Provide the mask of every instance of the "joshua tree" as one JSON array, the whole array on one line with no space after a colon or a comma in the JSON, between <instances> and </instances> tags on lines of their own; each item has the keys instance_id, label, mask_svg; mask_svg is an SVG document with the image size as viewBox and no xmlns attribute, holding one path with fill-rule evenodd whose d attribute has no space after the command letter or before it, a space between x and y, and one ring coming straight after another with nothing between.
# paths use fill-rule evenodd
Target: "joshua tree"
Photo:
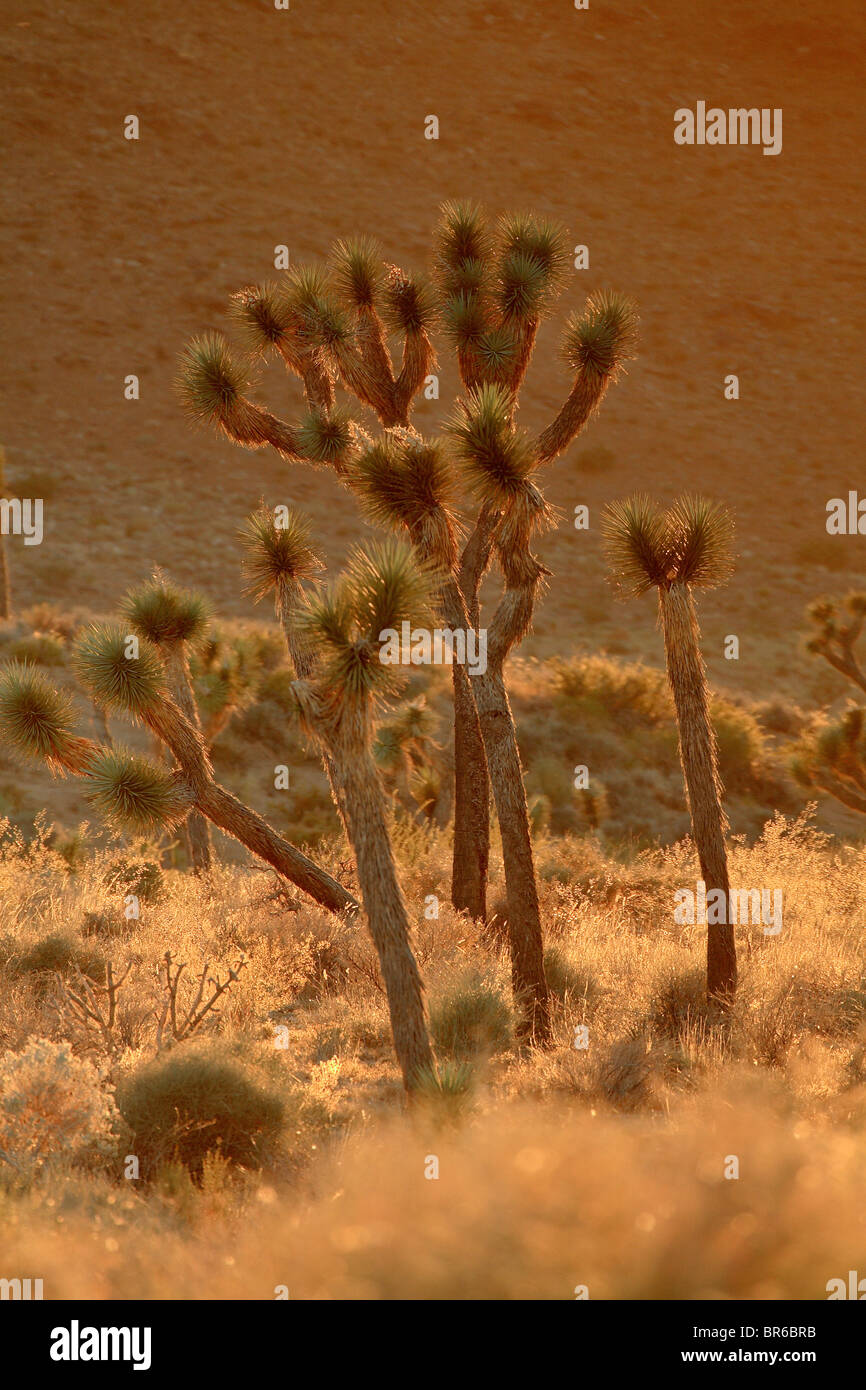
<instances>
[{"instance_id":1,"label":"joshua tree","mask_svg":"<svg viewBox=\"0 0 866 1390\"><path fill-rule=\"evenodd\" d=\"M818 721L804 735L796 746L792 760L792 771L801 785L829 794L850 809L866 814L866 708L852 703L838 718ZM866 692L866 673L860 663L856 649L866 618L866 593L854 592L841 599L821 597L806 610L815 630L806 645L808 651L821 657L859 690Z\"/></svg>"},{"instance_id":2,"label":"joshua tree","mask_svg":"<svg viewBox=\"0 0 866 1390\"><path fill-rule=\"evenodd\" d=\"M54 689L34 667L13 662L0 671L0 736L16 753L45 762L56 775L74 774L84 778L91 801L106 819L147 835L181 824L194 808L330 911L356 911L360 905L337 881L281 837L259 816L216 782L200 735L170 696L160 651L146 639L139 639L138 658L128 658L129 636L122 627L107 625L85 629L78 641L74 658L77 673L89 696L101 706L145 725L171 752L177 765L171 770L117 746L107 748L75 733L75 713L71 697Z\"/></svg>"},{"instance_id":3,"label":"joshua tree","mask_svg":"<svg viewBox=\"0 0 866 1390\"><path fill-rule=\"evenodd\" d=\"M167 684L172 697L190 724L201 735L201 725L190 672L188 651L204 634L208 621L206 606L200 595L173 586L157 568L150 582L128 593L121 606L121 614L138 636L148 639L157 647L163 659ZM212 849L208 820L193 808L183 825L187 840L191 865L197 874L209 874L212 861Z\"/></svg>"},{"instance_id":4,"label":"joshua tree","mask_svg":"<svg viewBox=\"0 0 866 1390\"><path fill-rule=\"evenodd\" d=\"M489 626L487 675L470 678L462 665L453 662L455 810L452 898L457 908L485 916L489 831L488 775L492 784L503 844L515 990L524 1005L523 1033L543 1042L549 1030L539 911L528 816L517 741L503 677L504 662L531 624L536 597L546 571L530 551L530 538L549 516L537 483L537 468L560 454L586 424L631 351L636 316L630 304L615 294L597 294L566 327L564 354L572 374L572 390L550 426L535 441L518 435L513 424L519 394L541 320L564 276L564 240L560 230L532 216L505 216L492 232L473 207L447 205L436 236L435 290L394 266L383 265L375 242L338 243L327 271L296 269L280 284L249 288L234 298L234 315L248 348L258 355L276 351L303 383L309 409L295 428L248 398L246 373L223 338L213 334L194 340L184 353L181 390L191 415L211 422L245 448L274 447L284 458L330 465L359 498L371 519L405 529L420 559L434 563L440 572L439 611L449 630L480 628L480 584L494 556L503 572L504 594ZM467 399L458 410L447 441L425 440L409 425L412 403L435 363L430 333L438 312L453 343ZM386 433L372 442L335 402L334 385L338 382L374 411ZM455 498L461 483L469 485L476 506L462 552ZM388 345L389 329L402 339L401 368L396 372Z\"/></svg>"},{"instance_id":5,"label":"joshua tree","mask_svg":"<svg viewBox=\"0 0 866 1390\"><path fill-rule=\"evenodd\" d=\"M612 578L622 597L636 597L656 586L665 647L667 670L676 709L680 754L694 837L706 890L721 890L725 907L724 922L707 926L707 994L710 1001L728 1008L736 992L737 970L734 931L729 912L730 894L725 834L727 823L723 808L716 739L710 716L709 695L692 590L717 586L728 578L732 570L731 551L732 525L728 512L718 504L692 497L681 497L666 514L660 514L649 498L640 496L607 507L603 535Z\"/></svg>"},{"instance_id":6,"label":"joshua tree","mask_svg":"<svg viewBox=\"0 0 866 1390\"><path fill-rule=\"evenodd\" d=\"M355 854L363 900L387 995L395 1047L407 1092L433 1073L421 980L412 950L409 918L397 876L387 825L384 791L372 754L373 705L399 689L399 669L381 662L381 632L405 622L429 622L434 575L419 567L410 548L392 543L353 551L341 580L329 590L304 591L304 584L322 564L309 543L309 527L303 518L289 513L279 528L261 512L251 518L245 535L251 592L260 598L272 590L298 680L293 685L304 723L321 745L331 782Z\"/></svg>"}]
</instances>

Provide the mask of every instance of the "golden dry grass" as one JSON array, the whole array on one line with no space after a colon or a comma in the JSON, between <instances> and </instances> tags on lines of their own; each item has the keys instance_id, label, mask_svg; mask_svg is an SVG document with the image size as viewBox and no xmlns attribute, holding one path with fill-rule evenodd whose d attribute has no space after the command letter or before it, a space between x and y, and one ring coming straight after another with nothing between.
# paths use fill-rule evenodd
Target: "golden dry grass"
<instances>
[{"instance_id":1,"label":"golden dry grass","mask_svg":"<svg viewBox=\"0 0 866 1390\"><path fill-rule=\"evenodd\" d=\"M65 1039L120 1084L153 1057L158 961L165 951L222 977L243 951L249 962L223 1000L224 1010L174 1051L241 1062L285 1108L283 1136L260 1168L239 1170L211 1152L198 1183L170 1162L148 1183L122 1177L128 1134L99 1165L73 1166L61 1150L40 1166L0 1164L4 1265L42 1276L48 1298L272 1298L281 1284L296 1298L571 1298L585 1284L591 1298L823 1298L827 1281L863 1265L866 1254L861 1175L866 1129L866 985L862 946L866 901L865 852L837 848L801 821L775 818L756 845L732 848L732 884L782 888L785 919L781 937L739 927L742 989L730 1027L722 1034L707 1021L702 1000L703 932L673 922L673 892L697 876L689 843L624 864L606 858L590 839L540 837L537 845L551 980L557 997L555 1048L518 1056L510 1041L507 964L493 935L486 938L446 906L448 838L402 823L395 827L396 846L434 1019L446 1013L453 1025L439 1033L441 1063L456 1055L473 1072L469 1090L405 1113L374 958L365 938L318 911L282 912L265 875L234 867L221 871L209 893L189 877L168 871L161 896L142 905L140 922L124 923L109 871L121 850L87 860L75 873L49 848L7 853L0 867L1 1051L20 1051L29 1035ZM131 970L110 1044L72 1021L57 980L21 967L36 943L60 935ZM439 920L424 918L425 897L439 893ZM588 1048L574 1047L579 1025L588 1027ZM739 1159L739 1178L724 1177L731 1155ZM424 1176L437 1158L439 1178Z\"/></svg>"}]
</instances>

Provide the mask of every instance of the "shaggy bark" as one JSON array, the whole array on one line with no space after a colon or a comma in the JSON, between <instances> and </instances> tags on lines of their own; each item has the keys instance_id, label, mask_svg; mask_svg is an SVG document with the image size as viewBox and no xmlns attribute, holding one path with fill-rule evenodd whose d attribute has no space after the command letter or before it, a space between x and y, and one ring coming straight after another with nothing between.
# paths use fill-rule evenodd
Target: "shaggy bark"
<instances>
[{"instance_id":1,"label":"shaggy bark","mask_svg":"<svg viewBox=\"0 0 866 1390\"><path fill-rule=\"evenodd\" d=\"M504 663L512 647L522 638L531 620L535 589L544 572L539 565L537 575L524 589L507 589L488 628L488 664L486 673L472 678L472 687L482 732L502 841L508 911L508 925L514 997L522 1012L519 1035L537 1045L546 1045L550 1038L549 1001L543 962L543 939L528 810L516 731L504 680Z\"/></svg>"},{"instance_id":2,"label":"shaggy bark","mask_svg":"<svg viewBox=\"0 0 866 1390\"><path fill-rule=\"evenodd\" d=\"M411 944L411 930L405 902L399 885L386 822L384 797L379 777L368 748L361 741L332 739L331 750L344 793L350 838L355 852L362 896L386 991L394 1045L407 1093L415 1089L423 1073L433 1074L433 1058L428 1035L422 984Z\"/></svg>"},{"instance_id":3,"label":"shaggy bark","mask_svg":"<svg viewBox=\"0 0 866 1390\"><path fill-rule=\"evenodd\" d=\"M718 772L717 745L710 715L705 669L699 645L699 630L690 590L687 584L676 582L659 591L668 674L676 709L681 759L694 836L707 893L715 889L724 892L725 918L729 918L730 891L725 836L727 824L722 805L722 788ZM734 926L729 922L707 925L707 992L709 1000L729 1008L736 992L737 968Z\"/></svg>"},{"instance_id":4,"label":"shaggy bark","mask_svg":"<svg viewBox=\"0 0 866 1390\"><path fill-rule=\"evenodd\" d=\"M185 717L200 734L201 726L187 658L182 645L172 645L164 650L167 681L172 695ZM188 850L195 875L205 876L210 873L212 866L212 845L208 822L200 812L193 810L184 824L188 840Z\"/></svg>"}]
</instances>

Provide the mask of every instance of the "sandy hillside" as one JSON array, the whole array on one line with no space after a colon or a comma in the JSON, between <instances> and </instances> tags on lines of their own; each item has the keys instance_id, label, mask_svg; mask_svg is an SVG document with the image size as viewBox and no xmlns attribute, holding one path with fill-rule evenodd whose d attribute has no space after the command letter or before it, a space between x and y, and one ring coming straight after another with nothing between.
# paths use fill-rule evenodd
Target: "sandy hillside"
<instances>
[{"instance_id":1,"label":"sandy hillside","mask_svg":"<svg viewBox=\"0 0 866 1390\"><path fill-rule=\"evenodd\" d=\"M854 341L865 298L857 200L866 17L854 0L822 5L746 0L710 7L683 0L595 0L585 13L566 3L415 3L294 0L288 14L261 0L73 6L9 0L2 19L5 181L2 437L8 450L9 491L46 498L46 542L38 549L11 542L16 604L48 599L104 609L155 560L205 589L224 612L251 613L239 590L235 529L257 497L294 501L314 514L323 545L338 560L360 526L332 481L187 428L171 390L177 352L194 331L222 325L227 293L273 272L273 246L286 242L294 260L317 257L342 233L375 231L393 258L422 266L436 209L445 197L476 196L494 209L529 204L564 221L592 259L566 290L560 316L593 288L614 284L638 298L642 317L641 356L587 435L550 476L550 494L565 516L544 546L556 578L527 651L548 654L586 645L659 658L651 611L619 610L605 593L596 530L578 537L568 519L578 501L592 507L641 485L663 496L696 484L735 505L742 557L736 581L704 606L711 669L716 679L752 695L807 692L809 668L795 651L803 602L862 573L864 538L839 539L827 552L824 504L862 479L860 369ZM673 141L673 110L697 101L784 109L784 152L770 159L758 147L680 148ZM524 398L522 420L534 429L547 420L566 390L548 324ZM419 411L418 425L434 429L457 383L452 360L442 357L442 402ZM260 383L271 405L289 416L300 404L281 374ZM740 664L721 661L721 637L734 630L742 641ZM603 445L613 457L602 472L581 467L583 452ZM725 373L739 373L741 400L723 400ZM141 400L123 401L125 374L140 375ZM141 140L123 140L123 118L139 115ZM439 116L439 142L423 139L424 117Z\"/></svg>"}]
</instances>

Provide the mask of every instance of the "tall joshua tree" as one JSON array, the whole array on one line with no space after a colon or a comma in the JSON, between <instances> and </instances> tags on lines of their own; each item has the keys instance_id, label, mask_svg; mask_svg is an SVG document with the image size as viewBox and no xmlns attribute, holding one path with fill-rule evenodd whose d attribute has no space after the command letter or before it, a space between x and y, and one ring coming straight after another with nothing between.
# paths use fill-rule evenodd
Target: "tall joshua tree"
<instances>
[{"instance_id":1,"label":"tall joshua tree","mask_svg":"<svg viewBox=\"0 0 866 1390\"><path fill-rule=\"evenodd\" d=\"M199 594L177 588L157 568L151 581L128 593L121 605L121 614L136 634L149 640L157 647L163 659L168 687L173 699L194 729L201 735L201 725L190 672L188 649L203 637L208 623L207 608ZM211 871L212 849L208 820L197 810L193 809L184 823L191 863L195 873L205 875Z\"/></svg>"},{"instance_id":2,"label":"tall joshua tree","mask_svg":"<svg viewBox=\"0 0 866 1390\"><path fill-rule=\"evenodd\" d=\"M409 547L391 543L354 551L338 584L327 590L304 590L304 584L321 564L309 541L309 528L304 519L291 513L279 528L262 512L250 519L245 538L251 591L260 598L272 589L297 678L293 686L305 724L322 747L329 774L355 855L363 900L388 999L394 1043L407 1092L432 1071L433 1064L426 1024L422 984L412 950L409 918L397 876L387 825L385 796L372 751L374 705L399 689L399 672L380 660L382 630L429 621L433 575L419 567Z\"/></svg>"},{"instance_id":3,"label":"tall joshua tree","mask_svg":"<svg viewBox=\"0 0 866 1390\"><path fill-rule=\"evenodd\" d=\"M563 351L572 375L571 391L553 421L534 441L517 435L513 417L540 323L561 283L566 262L562 232L531 215L503 217L492 231L474 206L446 205L436 237L434 286L384 263L374 242L337 243L326 271L295 269L279 284L248 288L234 298L234 317L249 350L261 355L275 351L303 382L309 411L294 427L249 398L246 369L234 358L226 339L212 334L192 341L184 356L180 388L192 416L209 421L245 448L272 447L286 459L329 465L358 496L372 518L405 529L419 557L440 569L439 611L449 628L480 627L480 585L494 557L502 570L505 592L489 626L490 673L482 682L452 664L455 718L455 810L452 899L456 907L484 917L489 846L489 782L493 788L503 842L515 989L525 1005L523 1033L543 1042L549 1028L542 960L541 931L528 816L515 730L503 678L504 661L529 628L545 569L530 551L531 536L548 518L535 470L559 455L585 426L631 352L636 319L629 301L610 293L591 296L583 313L567 323ZM446 441L424 440L410 425L411 406L435 362L430 333L439 317L453 343L466 397ZM335 403L333 388L338 383L376 413L385 433L374 442ZM457 513L453 496L470 482L477 511L466 519ZM403 340L399 372L390 355L389 332ZM462 552L457 543L462 525L469 531Z\"/></svg>"},{"instance_id":4,"label":"tall joshua tree","mask_svg":"<svg viewBox=\"0 0 866 1390\"><path fill-rule=\"evenodd\" d=\"M730 892L725 834L727 823L723 808L716 739L710 716L708 687L692 590L722 584L731 574L732 521L722 506L699 498L682 497L663 515L647 497L640 496L608 506L605 513L604 542L613 582L623 597L635 597L657 588L668 675L676 710L681 760L696 847L707 891L721 890L726 908L723 923L707 924L707 994L710 1001L727 1008L735 997L737 976L734 930L728 909Z\"/></svg>"},{"instance_id":5,"label":"tall joshua tree","mask_svg":"<svg viewBox=\"0 0 866 1390\"><path fill-rule=\"evenodd\" d=\"M820 718L804 733L794 749L791 766L795 777L801 785L831 796L850 809L866 814L866 708L854 702L836 718ZM806 644L807 650L825 661L859 691L866 692L866 674L857 648L866 620L866 592L853 592L841 599L824 596L810 605L807 614L813 626L812 635Z\"/></svg>"},{"instance_id":6,"label":"tall joshua tree","mask_svg":"<svg viewBox=\"0 0 866 1390\"><path fill-rule=\"evenodd\" d=\"M75 709L69 696L54 689L36 668L12 662L0 671L0 738L16 753L47 764L53 774L82 776L90 799L105 819L148 835L181 824L194 808L326 908L335 913L358 910L359 904L338 882L279 835L258 815L216 782L200 734L170 696L160 651L146 639L139 639L138 657L129 658L129 634L119 624L88 627L78 639L74 663L82 686L100 706L143 724L172 752L176 765L171 770L117 746L106 748L75 733Z\"/></svg>"}]
</instances>

